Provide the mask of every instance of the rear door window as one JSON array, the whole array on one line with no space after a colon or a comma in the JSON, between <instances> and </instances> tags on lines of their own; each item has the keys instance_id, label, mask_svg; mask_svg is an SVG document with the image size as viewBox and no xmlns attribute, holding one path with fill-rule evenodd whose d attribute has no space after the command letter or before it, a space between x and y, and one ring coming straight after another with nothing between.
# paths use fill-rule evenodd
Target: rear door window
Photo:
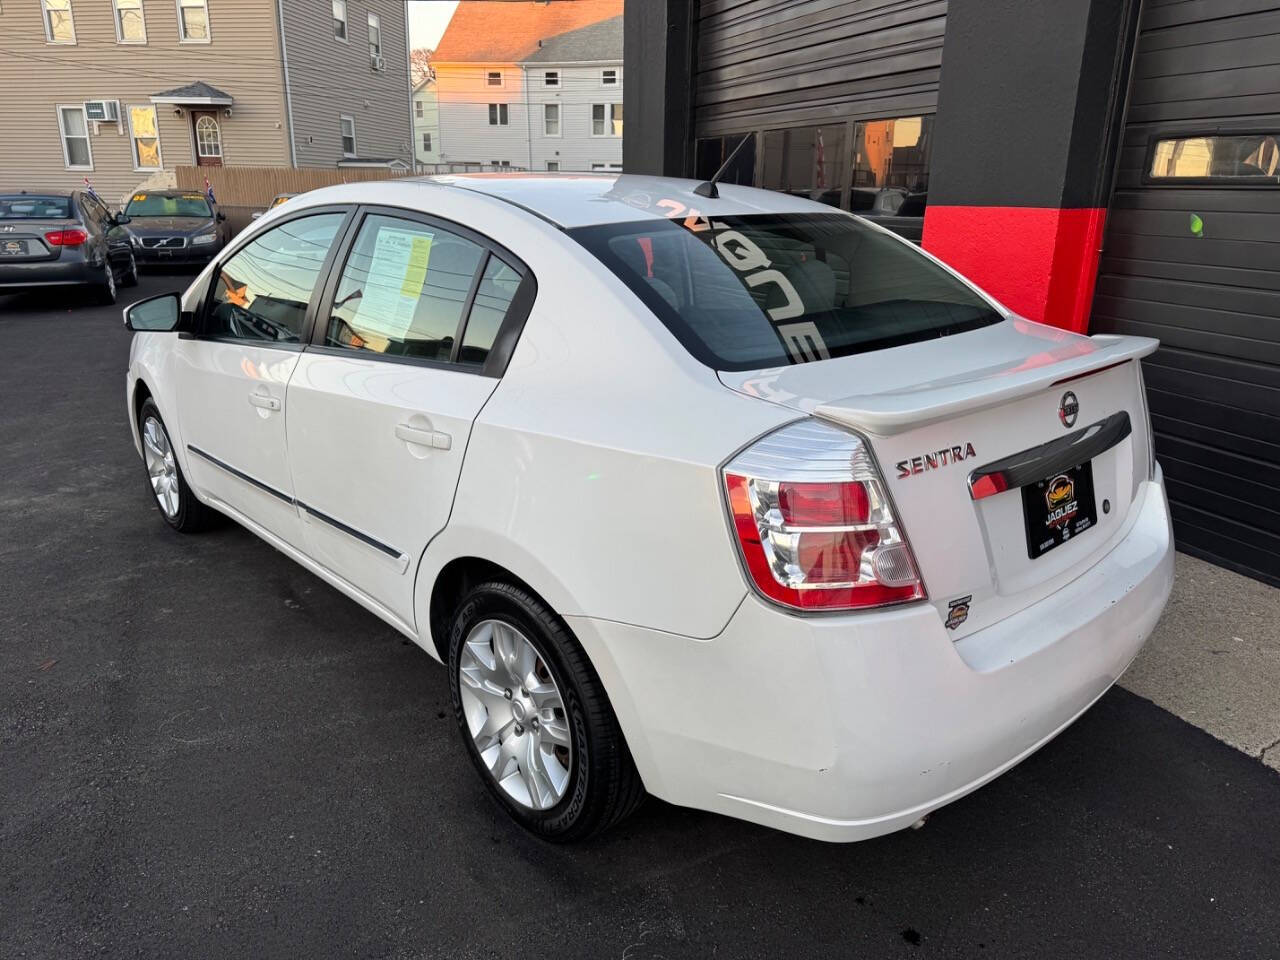
<instances>
[{"instance_id":1,"label":"rear door window","mask_svg":"<svg viewBox=\"0 0 1280 960\"><path fill-rule=\"evenodd\" d=\"M300 342L308 307L316 295L317 282L330 247L346 214L335 212L297 218L263 232L223 263L214 279L203 330L205 336L282 343Z\"/></svg>"},{"instance_id":2,"label":"rear door window","mask_svg":"<svg viewBox=\"0 0 1280 960\"><path fill-rule=\"evenodd\" d=\"M324 338L325 345L386 355L446 362L452 357L476 275L487 252L481 245L435 225L378 214L365 218L341 275Z\"/></svg>"},{"instance_id":3,"label":"rear door window","mask_svg":"<svg viewBox=\"0 0 1280 960\"><path fill-rule=\"evenodd\" d=\"M642 299L696 358L717 369L744 370L814 361L959 333L999 321L1001 316L990 302L910 245L845 214L784 214L707 219L696 216L683 220L650 220L582 228L569 232Z\"/></svg>"}]
</instances>

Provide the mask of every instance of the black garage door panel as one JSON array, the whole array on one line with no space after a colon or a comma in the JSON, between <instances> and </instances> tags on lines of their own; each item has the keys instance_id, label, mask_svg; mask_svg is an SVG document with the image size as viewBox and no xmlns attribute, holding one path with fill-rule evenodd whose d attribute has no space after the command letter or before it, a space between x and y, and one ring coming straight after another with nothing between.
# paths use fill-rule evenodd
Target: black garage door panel
<instances>
[{"instance_id":1,"label":"black garage door panel","mask_svg":"<svg viewBox=\"0 0 1280 960\"><path fill-rule=\"evenodd\" d=\"M1094 305L1093 330L1159 337L1163 347L1144 364L1158 457L1165 471L1179 546L1273 583L1280 583L1280 185L1191 185L1148 182L1144 177L1154 139L1212 133L1280 133L1280 2L1276 0L1147 0L1144 7L1128 115ZM1202 236L1192 233L1198 219Z\"/></svg>"},{"instance_id":2,"label":"black garage door panel","mask_svg":"<svg viewBox=\"0 0 1280 960\"><path fill-rule=\"evenodd\" d=\"M694 76L696 136L703 137L831 119L873 119L935 112L946 9L946 0L747 0L705 0L699 5L697 62Z\"/></svg>"}]
</instances>

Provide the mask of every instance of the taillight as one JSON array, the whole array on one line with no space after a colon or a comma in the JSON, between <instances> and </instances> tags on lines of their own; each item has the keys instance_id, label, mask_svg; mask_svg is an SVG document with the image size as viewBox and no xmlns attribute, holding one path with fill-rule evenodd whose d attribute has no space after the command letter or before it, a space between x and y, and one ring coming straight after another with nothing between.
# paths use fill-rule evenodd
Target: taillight
<instances>
[{"instance_id":1,"label":"taillight","mask_svg":"<svg viewBox=\"0 0 1280 960\"><path fill-rule=\"evenodd\" d=\"M729 509L743 562L756 588L771 601L800 610L840 610L863 609L925 598L913 556L864 439L854 433L814 420L802 420L771 433L737 455L723 470Z\"/></svg>"},{"instance_id":2,"label":"taillight","mask_svg":"<svg viewBox=\"0 0 1280 960\"><path fill-rule=\"evenodd\" d=\"M77 247L88 241L88 234L84 230L72 228L68 229L48 232L44 235L47 242L53 246Z\"/></svg>"}]
</instances>

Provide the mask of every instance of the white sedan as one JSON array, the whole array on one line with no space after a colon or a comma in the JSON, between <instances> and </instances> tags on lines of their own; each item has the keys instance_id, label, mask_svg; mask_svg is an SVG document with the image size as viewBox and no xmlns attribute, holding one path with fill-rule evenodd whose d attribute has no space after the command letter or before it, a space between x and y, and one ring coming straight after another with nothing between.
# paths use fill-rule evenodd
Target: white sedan
<instances>
[{"instance_id":1,"label":"white sedan","mask_svg":"<svg viewBox=\"0 0 1280 960\"><path fill-rule=\"evenodd\" d=\"M1117 680L1154 626L1172 587L1172 540L1162 473L1154 460L1140 364L1155 340L1067 333L1019 318L916 247L861 219L785 194L667 178L512 176L356 183L306 193L255 222L184 292L137 303L125 312L134 336L127 379L128 414L160 515L182 533L228 515L445 662L462 740L483 781L517 821L549 840L582 838L621 820L647 794L826 840L857 840L903 828L1000 774L1067 727Z\"/></svg>"}]
</instances>

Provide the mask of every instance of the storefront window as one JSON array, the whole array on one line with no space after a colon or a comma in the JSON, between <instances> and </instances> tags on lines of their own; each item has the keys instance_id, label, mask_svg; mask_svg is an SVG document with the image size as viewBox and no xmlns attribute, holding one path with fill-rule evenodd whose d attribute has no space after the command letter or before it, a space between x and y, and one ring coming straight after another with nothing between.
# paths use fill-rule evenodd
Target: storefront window
<instances>
[{"instance_id":1,"label":"storefront window","mask_svg":"<svg viewBox=\"0 0 1280 960\"><path fill-rule=\"evenodd\" d=\"M735 134L730 136L698 139L695 146L695 178L706 181L713 176L739 144L745 134ZM753 186L756 160L756 136L750 135L750 140L736 156L732 165L719 182L724 183Z\"/></svg>"},{"instance_id":2,"label":"storefront window","mask_svg":"<svg viewBox=\"0 0 1280 960\"><path fill-rule=\"evenodd\" d=\"M840 207L841 201L845 130L844 123L832 125L768 131L764 133L762 187Z\"/></svg>"},{"instance_id":3,"label":"storefront window","mask_svg":"<svg viewBox=\"0 0 1280 960\"><path fill-rule=\"evenodd\" d=\"M933 116L924 116L862 122L855 125L850 209L865 216L908 217L923 217L927 199Z\"/></svg>"}]
</instances>

